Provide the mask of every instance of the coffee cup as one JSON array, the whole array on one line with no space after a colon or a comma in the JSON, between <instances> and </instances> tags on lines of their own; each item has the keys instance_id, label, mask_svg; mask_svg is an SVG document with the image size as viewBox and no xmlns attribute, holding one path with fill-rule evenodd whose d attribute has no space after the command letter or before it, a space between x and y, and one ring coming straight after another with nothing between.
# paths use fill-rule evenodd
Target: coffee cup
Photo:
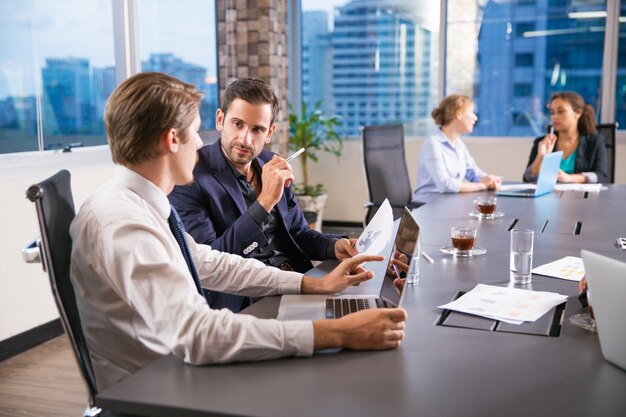
<instances>
[{"instance_id":1,"label":"coffee cup","mask_svg":"<svg viewBox=\"0 0 626 417\"><path fill-rule=\"evenodd\" d=\"M476 238L477 232L476 228L467 226L452 226L451 229L451 236L452 246L454 247L456 256L471 256L474 245Z\"/></svg>"},{"instance_id":2,"label":"coffee cup","mask_svg":"<svg viewBox=\"0 0 626 417\"><path fill-rule=\"evenodd\" d=\"M496 211L497 202L497 198L493 196L480 196L475 199L473 203L475 208L478 212L481 218L488 218L494 216Z\"/></svg>"}]
</instances>

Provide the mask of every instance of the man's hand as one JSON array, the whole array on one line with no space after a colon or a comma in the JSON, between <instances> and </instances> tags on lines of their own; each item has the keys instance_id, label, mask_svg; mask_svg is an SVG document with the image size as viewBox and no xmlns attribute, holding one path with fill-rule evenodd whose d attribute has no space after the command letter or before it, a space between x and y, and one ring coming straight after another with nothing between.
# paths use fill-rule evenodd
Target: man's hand
<instances>
[{"instance_id":1,"label":"man's hand","mask_svg":"<svg viewBox=\"0 0 626 417\"><path fill-rule=\"evenodd\" d=\"M358 350L379 350L397 348L404 336L405 321L407 317L406 311L400 308L386 309L379 309L365 310L345 316L337 320L322 320L313 322L314 330L314 350L336 347Z\"/></svg>"},{"instance_id":2,"label":"man's hand","mask_svg":"<svg viewBox=\"0 0 626 417\"><path fill-rule=\"evenodd\" d=\"M408 272L409 266L408 261L408 257L404 254L398 251L397 252L393 259L392 258L388 267L387 273L390 275L397 275L399 279L404 275L405 277Z\"/></svg>"},{"instance_id":3,"label":"man's hand","mask_svg":"<svg viewBox=\"0 0 626 417\"><path fill-rule=\"evenodd\" d=\"M343 238L336 241L334 247L336 258L339 260L343 260L357 255L358 253L355 247L357 239L351 239Z\"/></svg>"},{"instance_id":4,"label":"man's hand","mask_svg":"<svg viewBox=\"0 0 626 417\"><path fill-rule=\"evenodd\" d=\"M270 161L265 164L262 169L262 189L258 196L258 201L265 210L269 213L280 200L284 192L284 188L289 186L294 179L291 166L286 160L278 156L274 156Z\"/></svg>"},{"instance_id":5,"label":"man's hand","mask_svg":"<svg viewBox=\"0 0 626 417\"><path fill-rule=\"evenodd\" d=\"M303 277L301 285L301 294L331 294L339 292L350 286L359 284L364 281L371 279L374 273L363 268L362 264L366 262L385 260L383 256L367 255L361 255L343 260L333 271L319 279L306 276Z\"/></svg>"}]
</instances>

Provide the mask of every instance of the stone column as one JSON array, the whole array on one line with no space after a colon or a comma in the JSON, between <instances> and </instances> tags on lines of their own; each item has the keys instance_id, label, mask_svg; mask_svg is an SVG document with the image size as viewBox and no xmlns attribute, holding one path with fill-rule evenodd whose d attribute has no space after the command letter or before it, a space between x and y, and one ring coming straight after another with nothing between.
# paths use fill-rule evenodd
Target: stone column
<instances>
[{"instance_id":1,"label":"stone column","mask_svg":"<svg viewBox=\"0 0 626 417\"><path fill-rule=\"evenodd\" d=\"M218 48L220 98L228 84L238 78L259 78L268 83L278 97L280 110L276 118L277 129L268 148L285 156L287 152L288 136L288 78L287 17L287 0L217 0Z\"/></svg>"}]
</instances>

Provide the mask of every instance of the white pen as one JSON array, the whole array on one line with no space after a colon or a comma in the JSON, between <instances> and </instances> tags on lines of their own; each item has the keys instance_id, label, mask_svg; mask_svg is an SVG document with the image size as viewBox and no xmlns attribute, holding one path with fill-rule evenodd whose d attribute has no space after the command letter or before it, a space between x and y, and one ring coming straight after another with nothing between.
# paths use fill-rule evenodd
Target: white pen
<instances>
[{"instance_id":1,"label":"white pen","mask_svg":"<svg viewBox=\"0 0 626 417\"><path fill-rule=\"evenodd\" d=\"M398 278L401 278L401 276L400 272L398 268L395 264L392 264L392 265L394 272Z\"/></svg>"},{"instance_id":2,"label":"white pen","mask_svg":"<svg viewBox=\"0 0 626 417\"><path fill-rule=\"evenodd\" d=\"M430 263L434 263L434 259L425 252L422 252L422 256Z\"/></svg>"},{"instance_id":3,"label":"white pen","mask_svg":"<svg viewBox=\"0 0 626 417\"><path fill-rule=\"evenodd\" d=\"M285 160L288 162L289 162L296 158L298 156L305 151L305 148L300 148L300 149L291 155Z\"/></svg>"},{"instance_id":4,"label":"white pen","mask_svg":"<svg viewBox=\"0 0 626 417\"><path fill-rule=\"evenodd\" d=\"M552 136L554 133L554 126L550 126L550 130L549 132Z\"/></svg>"}]
</instances>

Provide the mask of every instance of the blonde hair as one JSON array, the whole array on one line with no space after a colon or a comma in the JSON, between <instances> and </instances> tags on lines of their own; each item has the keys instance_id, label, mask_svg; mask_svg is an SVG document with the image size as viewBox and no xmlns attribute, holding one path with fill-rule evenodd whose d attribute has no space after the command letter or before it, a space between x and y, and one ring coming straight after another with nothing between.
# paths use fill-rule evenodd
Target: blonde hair
<instances>
[{"instance_id":1,"label":"blonde hair","mask_svg":"<svg viewBox=\"0 0 626 417\"><path fill-rule=\"evenodd\" d=\"M194 85L188 84L166 74L150 72L143 72L130 77L117 87L109 99L105 108L104 121L113 162L123 165L133 165L160 156L160 151L158 145L161 134L169 129L185 130L191 125L199 109L202 93L198 92Z\"/></svg>"},{"instance_id":2,"label":"blonde hair","mask_svg":"<svg viewBox=\"0 0 626 417\"><path fill-rule=\"evenodd\" d=\"M441 127L445 126L452 122L454 118L466 111L473 103L472 99L465 95L458 95L456 94L448 96L442 100L436 108L432 110L431 115L436 124Z\"/></svg>"}]
</instances>

